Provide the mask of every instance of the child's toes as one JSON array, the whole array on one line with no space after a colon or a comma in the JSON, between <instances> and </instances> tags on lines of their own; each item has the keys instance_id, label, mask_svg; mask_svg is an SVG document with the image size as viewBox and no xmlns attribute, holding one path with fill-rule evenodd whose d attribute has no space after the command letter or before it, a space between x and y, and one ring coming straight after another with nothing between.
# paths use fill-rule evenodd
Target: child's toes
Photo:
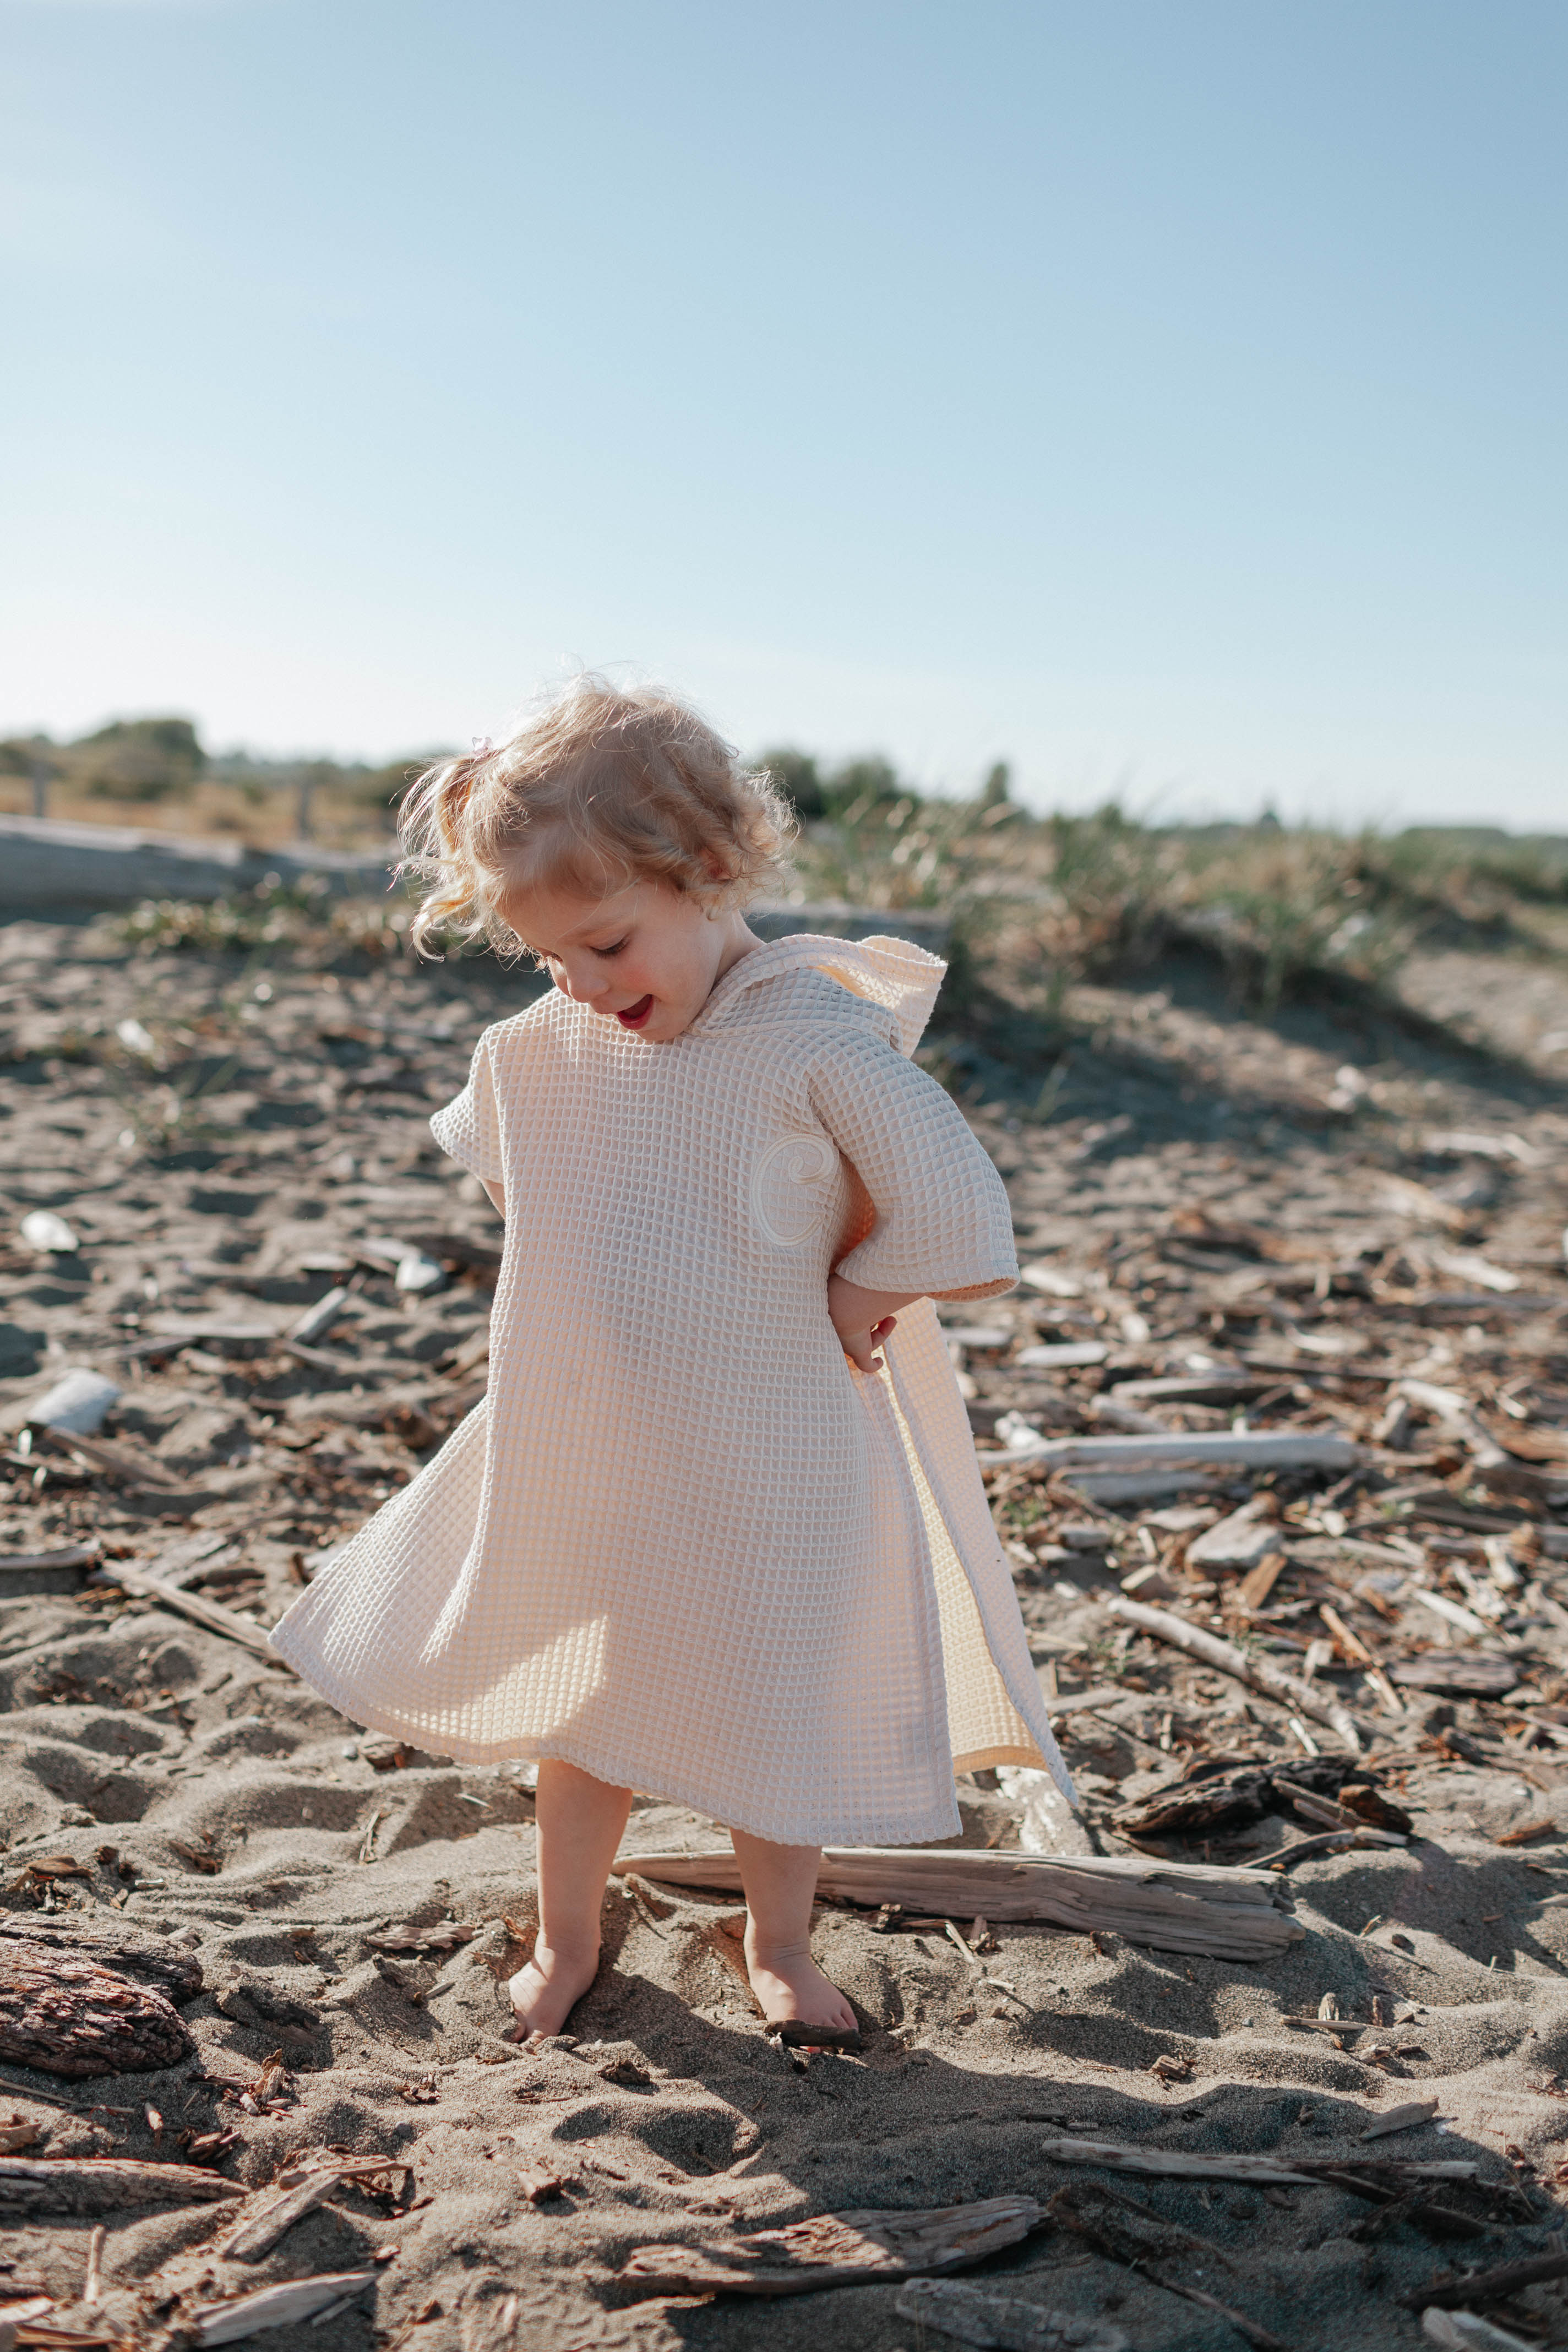
<instances>
[{"instance_id":1,"label":"child's toes","mask_svg":"<svg viewBox=\"0 0 1568 2352\"><path fill-rule=\"evenodd\" d=\"M510 1979L508 1995L516 2019L520 2038L532 2030L532 2014L545 1989L538 1970L530 1963Z\"/></svg>"}]
</instances>

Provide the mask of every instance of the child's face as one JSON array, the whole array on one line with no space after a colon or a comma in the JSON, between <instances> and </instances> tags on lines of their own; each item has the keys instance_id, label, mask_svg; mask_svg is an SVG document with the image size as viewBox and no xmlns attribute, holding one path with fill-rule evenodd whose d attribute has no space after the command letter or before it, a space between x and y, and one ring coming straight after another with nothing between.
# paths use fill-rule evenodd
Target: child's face
<instances>
[{"instance_id":1,"label":"child's face","mask_svg":"<svg viewBox=\"0 0 1568 2352\"><path fill-rule=\"evenodd\" d=\"M544 960L558 990L647 1042L668 1042L687 1029L737 953L755 942L738 917L710 919L696 901L658 882L642 882L607 898L586 898L566 891L521 888L502 900L501 912L516 934Z\"/></svg>"}]
</instances>

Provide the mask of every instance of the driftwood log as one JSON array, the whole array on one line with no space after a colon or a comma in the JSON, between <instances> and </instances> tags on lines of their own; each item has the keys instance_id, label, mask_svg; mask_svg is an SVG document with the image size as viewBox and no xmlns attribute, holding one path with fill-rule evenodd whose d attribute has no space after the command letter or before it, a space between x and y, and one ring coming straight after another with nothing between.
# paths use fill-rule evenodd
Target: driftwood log
<instances>
[{"instance_id":1,"label":"driftwood log","mask_svg":"<svg viewBox=\"0 0 1568 2352\"><path fill-rule=\"evenodd\" d=\"M1164 1864L1139 1859L1027 1855L1016 1851L826 1848L823 1851L817 1882L819 1894L874 1909L891 1903L925 1916L1045 1921L1074 1932L1108 1931L1143 1946L1250 1962L1274 1958L1304 1935L1304 1929L1277 1907L1280 1884L1270 1874L1238 1869ZM668 1885L739 1891L739 1863L731 1848L699 1853L621 1854L612 1869Z\"/></svg>"},{"instance_id":2,"label":"driftwood log","mask_svg":"<svg viewBox=\"0 0 1568 2352\"><path fill-rule=\"evenodd\" d=\"M724 2240L705 2250L664 2242L633 2249L617 2278L647 2295L727 2291L755 2296L775 2296L968 2267L1020 2241L1040 2223L1042 2208L1030 2197L1008 2196L926 2210L868 2210L820 2215L785 2227Z\"/></svg>"},{"instance_id":3,"label":"driftwood log","mask_svg":"<svg viewBox=\"0 0 1568 2352\"><path fill-rule=\"evenodd\" d=\"M0 1948L0 2059L56 2075L84 2077L158 2071L183 2062L195 2048L191 2036L172 2002L163 1991L47 1943L9 1937Z\"/></svg>"},{"instance_id":4,"label":"driftwood log","mask_svg":"<svg viewBox=\"0 0 1568 2352\"><path fill-rule=\"evenodd\" d=\"M0 2217L33 2212L85 2215L157 2205L185 2205L242 2196L244 2187L205 2167L107 2158L29 2160L18 2156L0 2155Z\"/></svg>"},{"instance_id":5,"label":"driftwood log","mask_svg":"<svg viewBox=\"0 0 1568 2352\"><path fill-rule=\"evenodd\" d=\"M1282 1706L1333 1729L1353 1753L1361 1752L1364 1728L1342 1704L1281 1670L1262 1655L1250 1654L1169 1612L1148 1608L1118 1594L1107 1603L1109 1612L1219 1669Z\"/></svg>"},{"instance_id":6,"label":"driftwood log","mask_svg":"<svg viewBox=\"0 0 1568 2352\"><path fill-rule=\"evenodd\" d=\"M0 1916L0 1975L7 1969L13 1950L21 1944L45 1949L63 1958L79 1958L154 1987L176 2005L183 2005L203 1990L204 1979L200 1962L188 1948L165 1937L150 1936L131 1927L109 1926L75 1918L68 1927L41 1916Z\"/></svg>"}]
</instances>

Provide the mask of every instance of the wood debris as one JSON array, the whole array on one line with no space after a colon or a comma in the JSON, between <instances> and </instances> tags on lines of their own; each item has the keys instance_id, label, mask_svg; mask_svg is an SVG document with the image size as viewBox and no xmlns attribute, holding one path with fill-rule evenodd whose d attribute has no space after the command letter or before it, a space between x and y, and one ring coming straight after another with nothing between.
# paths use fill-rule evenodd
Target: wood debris
<instances>
[{"instance_id":1,"label":"wood debris","mask_svg":"<svg viewBox=\"0 0 1568 2352\"><path fill-rule=\"evenodd\" d=\"M1013 2297L954 2283L915 2279L900 2289L893 2306L900 2316L969 2345L1000 2348L1000 2352L1126 2352L1130 2340L1122 2330L1108 2323L1053 2312Z\"/></svg>"},{"instance_id":2,"label":"wood debris","mask_svg":"<svg viewBox=\"0 0 1568 2352\"><path fill-rule=\"evenodd\" d=\"M154 1572L118 1563L102 1572L104 1580L125 1591L153 1600L271 1662L276 1656L264 1632L226 1607L173 1583Z\"/></svg>"},{"instance_id":3,"label":"wood debris","mask_svg":"<svg viewBox=\"0 0 1568 2352\"><path fill-rule=\"evenodd\" d=\"M1528 2286L1568 2275L1568 2252L1560 2251L1534 2255L1478 2273L1458 2273L1448 2272L1436 2274L1424 2287L1402 2298L1406 2308L1423 2310L1430 2306L1458 2309L1474 2303L1482 2304L1502 2300Z\"/></svg>"},{"instance_id":4,"label":"wood debris","mask_svg":"<svg viewBox=\"0 0 1568 2352\"><path fill-rule=\"evenodd\" d=\"M335 2167L328 2167L295 2181L290 2188L264 2196L218 2250L225 2259L256 2261L265 2256L296 2221L322 2204L339 2186L342 2176Z\"/></svg>"},{"instance_id":5,"label":"wood debris","mask_svg":"<svg viewBox=\"0 0 1568 2352\"><path fill-rule=\"evenodd\" d=\"M195 2305L184 2317L196 2345L209 2347L241 2341L247 2336L317 2317L345 2304L378 2278L374 2268L325 2274L268 2286L232 2299Z\"/></svg>"},{"instance_id":6,"label":"wood debris","mask_svg":"<svg viewBox=\"0 0 1568 2352\"><path fill-rule=\"evenodd\" d=\"M1040 2224L1042 2208L1033 2197L1007 2196L925 2210L872 2210L818 2215L794 2224L719 2242L702 2250L667 2242L634 2248L617 2279L643 2294L724 2292L770 2297L968 2267L1020 2241Z\"/></svg>"},{"instance_id":7,"label":"wood debris","mask_svg":"<svg viewBox=\"0 0 1568 2352\"><path fill-rule=\"evenodd\" d=\"M1362 1727L1340 1703L1320 1696L1297 1678L1276 1668L1264 1657L1249 1654L1186 1621L1162 1611L1147 1609L1121 1595L1106 1603L1111 1613L1128 1620L1161 1640L1181 1648L1290 1708L1334 1729L1352 1752L1359 1752L1363 1744Z\"/></svg>"},{"instance_id":8,"label":"wood debris","mask_svg":"<svg viewBox=\"0 0 1568 2352\"><path fill-rule=\"evenodd\" d=\"M1431 2098L1408 2102L1373 2116L1363 2128L1360 2137L1365 2140L1386 2137L1420 2126L1431 2121L1437 2109L1437 2100Z\"/></svg>"},{"instance_id":9,"label":"wood debris","mask_svg":"<svg viewBox=\"0 0 1568 2352\"><path fill-rule=\"evenodd\" d=\"M89 2215L146 2205L186 2205L242 2195L241 2186L205 2168L111 2158L36 2159L5 2155L0 2158L0 2216L31 2212Z\"/></svg>"},{"instance_id":10,"label":"wood debris","mask_svg":"<svg viewBox=\"0 0 1568 2352\"><path fill-rule=\"evenodd\" d=\"M0 1938L0 2057L54 2075L82 2076L150 2071L176 2063L193 2049L192 2037L166 1994L84 1956L65 1954L56 1946L10 1935Z\"/></svg>"}]
</instances>

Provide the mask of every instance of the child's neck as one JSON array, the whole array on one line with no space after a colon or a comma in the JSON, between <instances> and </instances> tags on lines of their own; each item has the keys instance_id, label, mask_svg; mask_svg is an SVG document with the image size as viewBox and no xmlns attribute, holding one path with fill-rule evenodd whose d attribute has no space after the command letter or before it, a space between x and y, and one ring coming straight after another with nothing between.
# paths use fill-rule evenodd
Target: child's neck
<instances>
[{"instance_id":1,"label":"child's neck","mask_svg":"<svg viewBox=\"0 0 1568 2352\"><path fill-rule=\"evenodd\" d=\"M715 988L742 958L763 945L763 941L749 929L743 914L739 909L731 909L721 919L724 934L724 945L714 974L713 984Z\"/></svg>"}]
</instances>

